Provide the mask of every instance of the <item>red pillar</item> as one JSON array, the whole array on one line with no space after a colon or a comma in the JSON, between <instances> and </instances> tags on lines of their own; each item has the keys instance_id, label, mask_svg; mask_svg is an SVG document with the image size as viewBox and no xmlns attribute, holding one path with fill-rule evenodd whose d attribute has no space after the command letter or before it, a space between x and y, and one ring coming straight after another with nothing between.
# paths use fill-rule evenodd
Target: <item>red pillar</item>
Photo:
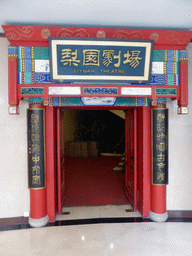
<instances>
[{"instance_id":1,"label":"red pillar","mask_svg":"<svg viewBox=\"0 0 192 256\"><path fill-rule=\"evenodd\" d=\"M19 105L17 80L17 72L18 70L17 65L18 67L17 60L17 47L11 46L9 46L8 51L8 90L9 110L9 114L13 115L14 114L19 114Z\"/></svg>"},{"instance_id":2,"label":"red pillar","mask_svg":"<svg viewBox=\"0 0 192 256\"><path fill-rule=\"evenodd\" d=\"M163 222L167 220L168 216L166 209L166 176L168 176L168 149L168 145L165 144L166 140L164 136L162 137L158 137L158 140L157 144L153 137L153 129L156 129L157 124L154 121L152 117L152 149L154 152L154 148L159 146L161 142L162 144L160 145L165 145L165 151L163 147L162 146L160 153L158 152L156 156L154 156L152 151L152 154L152 169L155 165L156 164L158 173L157 176L161 184L156 184L158 183L157 181L155 185L154 183L154 177L153 169L152 170L151 181L151 209L149 215L150 218L155 221L159 222ZM157 109L166 109L166 107L165 103L153 107L152 110L156 108ZM158 136L161 136L164 132L159 130L163 128L159 124L159 129ZM161 175L164 172L163 168L167 168L167 175L164 173L162 177ZM160 160L157 164L153 162ZM168 131L165 135L168 136ZM169 125L165 123L167 127ZM166 127L165 128L165 133L166 133ZM164 130L164 125L163 127ZM160 139L163 138L162 140ZM168 142L168 137L167 140ZM164 177L164 182L163 180Z\"/></svg>"},{"instance_id":3,"label":"red pillar","mask_svg":"<svg viewBox=\"0 0 192 256\"><path fill-rule=\"evenodd\" d=\"M179 66L180 84L180 96L178 102L178 114L188 114L188 55L187 51L180 51L181 56L180 57Z\"/></svg>"},{"instance_id":4,"label":"red pillar","mask_svg":"<svg viewBox=\"0 0 192 256\"><path fill-rule=\"evenodd\" d=\"M45 128L45 110L44 106L40 105L29 105L28 114L28 166L29 178L30 200L30 213L29 224L33 227L40 227L44 226L48 223L47 206L46 181L46 176L45 147L45 136L44 132Z\"/></svg>"}]
</instances>

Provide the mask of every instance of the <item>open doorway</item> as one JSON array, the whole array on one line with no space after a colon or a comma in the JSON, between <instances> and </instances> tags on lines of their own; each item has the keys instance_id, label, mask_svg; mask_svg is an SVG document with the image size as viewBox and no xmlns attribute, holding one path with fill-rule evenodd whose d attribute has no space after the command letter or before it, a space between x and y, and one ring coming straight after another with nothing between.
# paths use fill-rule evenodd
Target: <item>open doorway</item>
<instances>
[{"instance_id":1,"label":"open doorway","mask_svg":"<svg viewBox=\"0 0 192 256\"><path fill-rule=\"evenodd\" d=\"M133 166L126 164L119 173L113 169L120 163L125 151L125 145L132 143L130 138L133 134L127 137L126 132L128 123L131 122L130 116L126 124L125 118L127 115L121 110L124 114L124 118L116 113L106 110L66 110L58 109L58 118L57 147L59 151L58 160L58 166L60 169L60 174L58 174L58 199L61 203L58 204L58 213L62 206L81 206L116 205L129 204L126 187L126 180L129 176L126 171ZM126 149L126 160L130 153ZM130 140L126 142L126 138Z\"/></svg>"}]
</instances>

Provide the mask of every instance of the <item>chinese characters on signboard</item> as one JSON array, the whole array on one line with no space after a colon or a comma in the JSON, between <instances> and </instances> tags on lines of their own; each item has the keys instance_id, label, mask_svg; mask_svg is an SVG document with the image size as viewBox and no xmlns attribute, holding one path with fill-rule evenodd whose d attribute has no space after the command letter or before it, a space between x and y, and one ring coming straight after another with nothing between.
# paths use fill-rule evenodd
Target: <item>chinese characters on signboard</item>
<instances>
[{"instance_id":1,"label":"chinese characters on signboard","mask_svg":"<svg viewBox=\"0 0 192 256\"><path fill-rule=\"evenodd\" d=\"M28 168L29 188L32 189L37 189L44 188L45 186L45 163L44 156L45 158L44 147L44 109L28 109Z\"/></svg>"},{"instance_id":2,"label":"chinese characters on signboard","mask_svg":"<svg viewBox=\"0 0 192 256\"><path fill-rule=\"evenodd\" d=\"M83 66L96 66L100 67L100 50L95 49L87 50L87 49L82 51L83 59ZM65 66L67 65L71 66L73 65L77 67L78 67L81 61L80 59L77 59L77 49L75 49L75 52L72 52L71 49L67 48L63 48L61 51L61 58L60 62ZM101 53L102 59L102 64L107 67L111 64L115 67L120 67L121 61L121 51L118 52L118 55L114 55L116 51L112 50L103 50L102 55ZM125 66L128 62L131 67L135 68L139 65L141 60L142 60L142 57L139 57L139 56L141 52L142 51L134 50L129 53L129 50L123 55L124 59L122 62ZM117 59L117 61L113 60Z\"/></svg>"},{"instance_id":3,"label":"chinese characters on signboard","mask_svg":"<svg viewBox=\"0 0 192 256\"><path fill-rule=\"evenodd\" d=\"M153 119L153 137L152 141L153 153L152 179L152 183L155 185L164 185L168 184L168 109L153 109L152 115Z\"/></svg>"},{"instance_id":4,"label":"chinese characters on signboard","mask_svg":"<svg viewBox=\"0 0 192 256\"><path fill-rule=\"evenodd\" d=\"M75 80L84 81L90 80L103 81L126 81L124 82L133 81L137 81L150 82L151 67L153 44L152 40L120 40L122 41L114 40L105 40L91 39L87 40L81 39L75 39L49 38L49 44L51 63L51 77L52 81L57 81L61 80L70 81L77 81Z\"/></svg>"}]
</instances>

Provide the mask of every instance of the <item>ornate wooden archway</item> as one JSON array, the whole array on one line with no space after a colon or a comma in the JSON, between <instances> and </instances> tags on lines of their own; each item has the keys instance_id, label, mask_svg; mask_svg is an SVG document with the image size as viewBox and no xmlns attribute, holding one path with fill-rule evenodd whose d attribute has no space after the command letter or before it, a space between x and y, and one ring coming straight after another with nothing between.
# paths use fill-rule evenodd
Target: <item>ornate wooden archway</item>
<instances>
[{"instance_id":1,"label":"ornate wooden archway","mask_svg":"<svg viewBox=\"0 0 192 256\"><path fill-rule=\"evenodd\" d=\"M168 117L161 109L166 107L166 98L170 98L177 101L178 107L178 114L188 114L188 63L186 47L190 43L192 36L192 31L160 30L148 30L120 28L80 27L18 26L6 25L2 27L6 36L10 43L8 51L9 63L9 114L19 114L19 101L27 98L31 107L30 119L38 114L41 119L45 118L45 138L45 145L43 157L46 155L46 181L42 184L45 186L29 186L30 190L31 209L30 222L31 226L44 226L48 221L54 221L55 217L55 204L56 198L55 191L54 142L54 120L55 116L54 107L59 106L67 106L67 101L77 98L73 106L79 107L78 102L81 97L87 97L85 88L95 89L97 86L91 83L82 84L68 83L68 87L74 90L78 87L79 93L72 95L68 92L60 94L50 92L49 87L66 87L65 81L57 84L51 82L43 73L49 60L48 49L48 39L50 36L59 37L70 37L128 39L150 39L154 40L154 50L153 58L155 73L153 76L150 84L115 84L118 93L108 93L99 94L98 91L93 91L88 97L115 97L122 100L129 106L143 106L140 117L144 122L140 128L142 136L140 155L142 152L142 164L140 198L140 211L145 218L149 216L156 221L163 221L167 219L166 206L166 183L161 183L157 184L154 180L150 181L151 160L151 109L160 116L165 116L164 122ZM160 134L161 145L158 144L158 151L153 150L152 154L156 154L156 158L161 155L161 161L164 157L162 154L163 146L168 138ZM162 119L158 119L158 115L153 115L152 127L159 127L163 130ZM104 88L106 92L112 85L100 82L99 87ZM167 167L168 163L160 161L157 165L159 169ZM36 60L43 60L43 68L38 70ZM40 116L38 111L41 111L45 108L45 114ZM135 94L128 93L130 88L134 90ZM29 144L29 156L32 149ZM152 137L152 144L157 143ZM145 93L150 89L151 93ZM153 128L153 135L156 133ZM151 200L148 199L151 193ZM43 124L40 129L44 129Z\"/></svg>"}]
</instances>

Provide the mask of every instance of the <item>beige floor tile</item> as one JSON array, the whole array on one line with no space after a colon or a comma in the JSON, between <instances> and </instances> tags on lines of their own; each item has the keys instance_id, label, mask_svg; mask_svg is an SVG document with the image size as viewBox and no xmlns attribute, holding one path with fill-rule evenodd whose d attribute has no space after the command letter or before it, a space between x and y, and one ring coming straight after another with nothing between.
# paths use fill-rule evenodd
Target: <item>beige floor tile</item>
<instances>
[{"instance_id":1,"label":"beige floor tile","mask_svg":"<svg viewBox=\"0 0 192 256\"><path fill-rule=\"evenodd\" d=\"M63 207L63 212L67 212L65 213L67 214L56 215L56 220L66 220L83 219L102 218L111 218L130 217L141 217L141 215L138 211L132 212L133 211L129 212L133 208L129 205L108 205L106 206L97 206L77 207ZM71 213L69 214L66 213Z\"/></svg>"}]
</instances>

